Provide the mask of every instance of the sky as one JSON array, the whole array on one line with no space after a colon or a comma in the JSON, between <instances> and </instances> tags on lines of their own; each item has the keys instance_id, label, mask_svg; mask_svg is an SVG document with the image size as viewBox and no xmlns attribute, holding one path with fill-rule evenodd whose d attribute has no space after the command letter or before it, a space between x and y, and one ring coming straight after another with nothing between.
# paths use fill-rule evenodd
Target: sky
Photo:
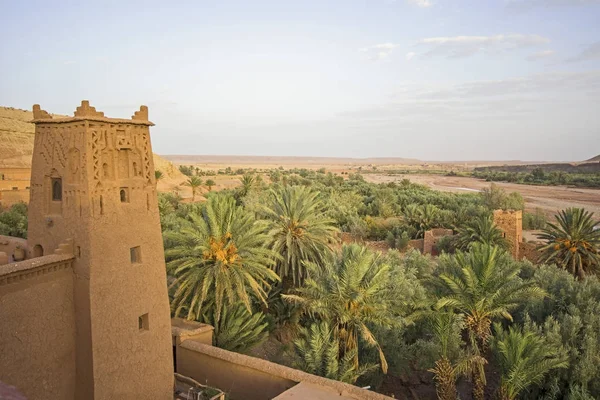
<instances>
[{"instance_id":1,"label":"sky","mask_svg":"<svg viewBox=\"0 0 600 400\"><path fill-rule=\"evenodd\" d=\"M305 0L87 1L0 1L0 105L28 109L38 102L48 112L71 115L83 98L110 117L129 118L142 103L149 107L154 151L159 154L182 154L416 158L423 160L499 160L578 161L600 154L600 0Z\"/></svg>"}]
</instances>

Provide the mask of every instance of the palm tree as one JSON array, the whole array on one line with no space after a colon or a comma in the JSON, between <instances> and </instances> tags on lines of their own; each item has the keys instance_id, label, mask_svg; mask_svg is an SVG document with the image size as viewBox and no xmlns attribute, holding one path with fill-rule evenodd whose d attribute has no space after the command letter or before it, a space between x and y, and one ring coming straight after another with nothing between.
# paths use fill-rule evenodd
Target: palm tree
<instances>
[{"instance_id":1,"label":"palm tree","mask_svg":"<svg viewBox=\"0 0 600 400\"><path fill-rule=\"evenodd\" d=\"M155 177L156 181L158 181L162 179L163 177L164 179L164 174L163 172L159 170L155 170Z\"/></svg>"},{"instance_id":2,"label":"palm tree","mask_svg":"<svg viewBox=\"0 0 600 400\"><path fill-rule=\"evenodd\" d=\"M600 269L600 223L593 220L593 213L580 208L570 208L561 211L555 216L557 223L547 223L547 227L537 236L547 243L539 248L543 253L542 262L554 263L563 268L569 270L572 274L580 279L591 273L597 273Z\"/></svg>"},{"instance_id":3,"label":"palm tree","mask_svg":"<svg viewBox=\"0 0 600 400\"><path fill-rule=\"evenodd\" d=\"M512 320L510 311L528 299L544 297L545 293L531 281L527 282L522 281L519 276L520 269L519 264L514 262L506 255L500 258L499 247L476 243L471 246L470 252L466 253L459 251L451 258L451 264L448 270L440 275L440 284L444 293L437 303L437 309L448 307L463 315L473 351L476 355L485 354L489 338L491 334L491 324L493 319L500 318ZM482 399L485 386L485 374L482 367L474 376L474 399Z\"/></svg>"},{"instance_id":4,"label":"palm tree","mask_svg":"<svg viewBox=\"0 0 600 400\"><path fill-rule=\"evenodd\" d=\"M254 187L257 183L257 179L256 179L255 175L249 174L244 174L240 180L241 185L240 192L240 197L245 197Z\"/></svg>"},{"instance_id":5,"label":"palm tree","mask_svg":"<svg viewBox=\"0 0 600 400\"><path fill-rule=\"evenodd\" d=\"M440 347L440 357L435 363L435 367L428 371L434 373L434 380L436 383L436 391L439 400L457 400L456 380L461 376L471 374L487 363L484 358L475 354L466 354L455 351L453 352L451 348L452 336L457 336L462 328L462 317L452 313L444 312L435 312L432 317L432 324L434 336Z\"/></svg>"},{"instance_id":6,"label":"palm tree","mask_svg":"<svg viewBox=\"0 0 600 400\"><path fill-rule=\"evenodd\" d=\"M343 246L341 252L331 259L324 260L321 265L310 262L305 264L310 273L303 286L297 289L295 295L281 295L285 300L298 302L308 314L331 323L335 335L340 341L340 356L342 360L347 354L352 353L354 368L359 368L358 351L359 335L368 346L378 348L382 371L387 374L387 362L379 343L370 329L369 325L385 328L391 328L399 324L392 307L398 294L386 289L390 278L390 267L383 263L379 253L374 253L364 247L354 244Z\"/></svg>"},{"instance_id":7,"label":"palm tree","mask_svg":"<svg viewBox=\"0 0 600 400\"><path fill-rule=\"evenodd\" d=\"M539 384L547 373L554 369L568 367L568 357L558 348L548 345L544 338L531 331L510 327L508 331L503 330L500 324L494 324L495 335L492 341L492 348L496 356L501 372L501 380L498 397L502 400L514 400L524 390L529 386Z\"/></svg>"},{"instance_id":8,"label":"palm tree","mask_svg":"<svg viewBox=\"0 0 600 400\"><path fill-rule=\"evenodd\" d=\"M439 208L431 204L419 205L413 203L406 206L403 211L403 217L406 223L417 231L417 237L420 238L424 237L424 232L433 228L437 225L440 212Z\"/></svg>"},{"instance_id":9,"label":"palm tree","mask_svg":"<svg viewBox=\"0 0 600 400\"><path fill-rule=\"evenodd\" d=\"M239 303L232 306L224 306L219 320L216 319L215 308L211 308L208 312L203 314L201 321L214 326L214 345L227 350L242 353L256 346L268 338L268 332L267 328L268 324L265 320L265 315L261 312L250 313L243 304Z\"/></svg>"},{"instance_id":10,"label":"palm tree","mask_svg":"<svg viewBox=\"0 0 600 400\"><path fill-rule=\"evenodd\" d=\"M325 215L323 202L317 198L319 193L303 186L286 186L277 190L272 190L270 204L261 208L263 215L269 222L269 235L272 239L271 248L283 257L277 262L275 269L279 276L285 281L291 280L294 285L300 285L308 275L304 262L320 262L331 250L331 244L338 230L333 224L333 220Z\"/></svg>"},{"instance_id":11,"label":"palm tree","mask_svg":"<svg viewBox=\"0 0 600 400\"><path fill-rule=\"evenodd\" d=\"M326 321L311 324L309 328L300 328L298 336L293 342L294 347L293 349L295 358L294 363L294 367L312 374L348 383L354 383L359 377L367 372L376 368L376 365L367 365L356 367L353 361L357 349L347 353L340 360L340 342L334 335L334 331Z\"/></svg>"},{"instance_id":12,"label":"palm tree","mask_svg":"<svg viewBox=\"0 0 600 400\"><path fill-rule=\"evenodd\" d=\"M503 236L503 232L496 226L491 215L486 215L472 220L462 227L458 229L457 247L463 250L467 250L471 247L472 243L479 243L494 246L498 246L505 249L508 247L508 243Z\"/></svg>"},{"instance_id":13,"label":"palm tree","mask_svg":"<svg viewBox=\"0 0 600 400\"><path fill-rule=\"evenodd\" d=\"M195 197L198 189L202 186L202 179L196 176L192 176L187 179L187 181L182 185L190 187L192 191L192 202L195 201Z\"/></svg>"},{"instance_id":14,"label":"palm tree","mask_svg":"<svg viewBox=\"0 0 600 400\"><path fill-rule=\"evenodd\" d=\"M269 268L274 262L276 256L266 245L269 236L265 234L265 225L261 221L257 221L240 207L236 206L234 198L227 196L214 196L201 208L191 209L186 219L181 221L180 230L165 232L165 239L175 245L165 251L167 261L167 270L174 279L172 285L176 287L172 306L176 316L187 308L187 319L198 319L205 310L203 308L208 301L214 301L216 311L215 320L219 321L221 311L224 303L230 305L240 302L251 312L251 303L250 294L265 304L270 282L279 280L278 275Z\"/></svg>"},{"instance_id":15,"label":"palm tree","mask_svg":"<svg viewBox=\"0 0 600 400\"><path fill-rule=\"evenodd\" d=\"M212 189L212 187L216 185L216 182L212 179L208 179L205 183L205 184L208 188L209 193Z\"/></svg>"}]
</instances>

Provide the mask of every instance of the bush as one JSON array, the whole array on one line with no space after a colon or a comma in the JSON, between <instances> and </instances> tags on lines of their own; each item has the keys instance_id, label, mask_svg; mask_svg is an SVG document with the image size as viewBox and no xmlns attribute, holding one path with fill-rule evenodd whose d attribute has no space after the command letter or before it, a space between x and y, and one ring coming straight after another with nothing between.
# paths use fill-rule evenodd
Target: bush
<instances>
[{"instance_id":1,"label":"bush","mask_svg":"<svg viewBox=\"0 0 600 400\"><path fill-rule=\"evenodd\" d=\"M522 223L524 230L537 230L545 228L547 222L546 218L541 209L537 208L534 214L530 213L524 213Z\"/></svg>"}]
</instances>

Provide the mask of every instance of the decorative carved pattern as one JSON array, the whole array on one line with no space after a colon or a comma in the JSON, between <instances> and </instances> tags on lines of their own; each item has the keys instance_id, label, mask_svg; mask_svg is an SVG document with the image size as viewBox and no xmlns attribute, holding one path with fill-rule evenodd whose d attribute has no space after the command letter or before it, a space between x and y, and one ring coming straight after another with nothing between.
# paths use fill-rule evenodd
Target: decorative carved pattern
<instances>
[{"instance_id":1,"label":"decorative carved pattern","mask_svg":"<svg viewBox=\"0 0 600 400\"><path fill-rule=\"evenodd\" d=\"M91 151L93 171L92 172L92 187L94 188L100 183L101 175L100 144L101 134L97 129L93 129L91 136Z\"/></svg>"},{"instance_id":2,"label":"decorative carved pattern","mask_svg":"<svg viewBox=\"0 0 600 400\"><path fill-rule=\"evenodd\" d=\"M122 129L117 129L117 135L116 148L120 150L125 149L132 149L133 147L132 141L131 138L130 133L128 130Z\"/></svg>"},{"instance_id":3,"label":"decorative carved pattern","mask_svg":"<svg viewBox=\"0 0 600 400\"><path fill-rule=\"evenodd\" d=\"M142 133L143 157L143 171L144 177L147 183L150 184L152 183L152 174L154 174L154 171L152 171L151 166L152 156L149 138L147 131Z\"/></svg>"}]
</instances>

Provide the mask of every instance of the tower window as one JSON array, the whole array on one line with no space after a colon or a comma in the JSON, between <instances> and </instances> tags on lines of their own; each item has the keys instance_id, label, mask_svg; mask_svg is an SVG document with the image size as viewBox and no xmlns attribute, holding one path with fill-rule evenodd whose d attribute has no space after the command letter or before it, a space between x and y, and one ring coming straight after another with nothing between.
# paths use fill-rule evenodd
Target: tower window
<instances>
[{"instance_id":1,"label":"tower window","mask_svg":"<svg viewBox=\"0 0 600 400\"><path fill-rule=\"evenodd\" d=\"M62 179L60 178L52 178L51 180L52 192L52 200L55 201L62 201Z\"/></svg>"},{"instance_id":2,"label":"tower window","mask_svg":"<svg viewBox=\"0 0 600 400\"><path fill-rule=\"evenodd\" d=\"M120 201L124 203L128 203L130 201L129 198L129 193L128 188L120 188Z\"/></svg>"},{"instance_id":3,"label":"tower window","mask_svg":"<svg viewBox=\"0 0 600 400\"><path fill-rule=\"evenodd\" d=\"M147 313L138 317L138 325L139 331L148 331L149 329L149 314Z\"/></svg>"},{"instance_id":4,"label":"tower window","mask_svg":"<svg viewBox=\"0 0 600 400\"><path fill-rule=\"evenodd\" d=\"M137 247L132 247L130 250L130 257L131 263L141 263L141 247L139 246L135 246Z\"/></svg>"}]
</instances>

